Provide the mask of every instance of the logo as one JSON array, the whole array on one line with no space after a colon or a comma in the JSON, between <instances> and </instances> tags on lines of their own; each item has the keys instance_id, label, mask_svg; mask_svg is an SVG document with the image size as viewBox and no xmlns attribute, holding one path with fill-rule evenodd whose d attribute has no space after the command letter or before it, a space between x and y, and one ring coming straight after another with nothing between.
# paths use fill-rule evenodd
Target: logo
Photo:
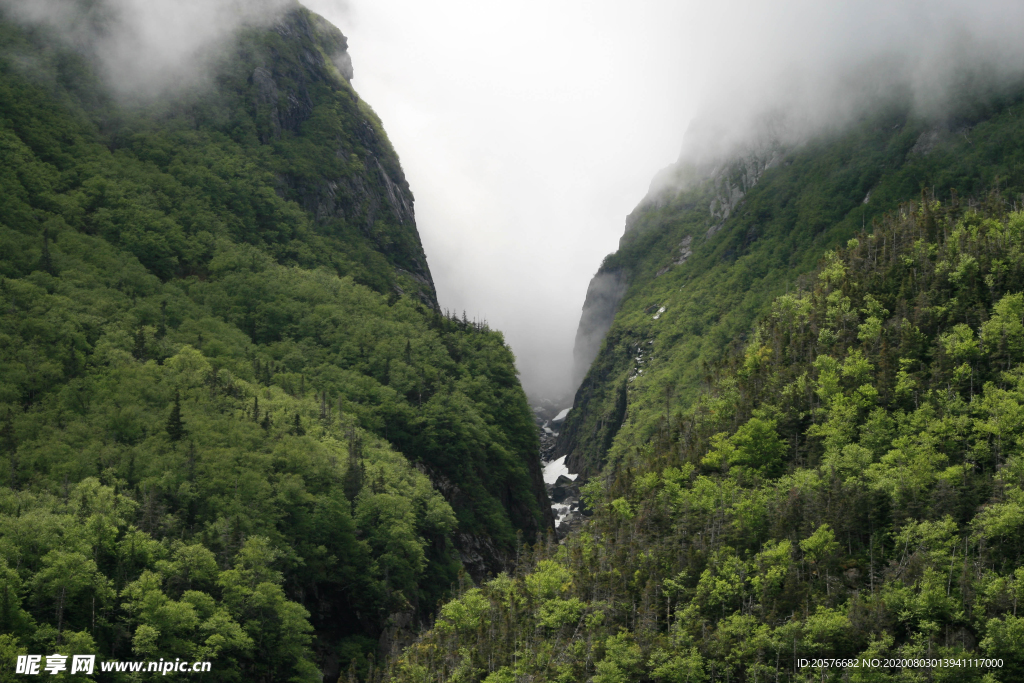
<instances>
[{"instance_id":1,"label":"logo","mask_svg":"<svg viewBox=\"0 0 1024 683\"><path fill-rule=\"evenodd\" d=\"M18 655L15 673L19 674L38 675L43 672L54 675L68 671L68 656L56 654L45 656L45 664L43 663L44 657L40 655ZM70 674L92 674L94 670L96 655L72 655L70 665Z\"/></svg>"}]
</instances>

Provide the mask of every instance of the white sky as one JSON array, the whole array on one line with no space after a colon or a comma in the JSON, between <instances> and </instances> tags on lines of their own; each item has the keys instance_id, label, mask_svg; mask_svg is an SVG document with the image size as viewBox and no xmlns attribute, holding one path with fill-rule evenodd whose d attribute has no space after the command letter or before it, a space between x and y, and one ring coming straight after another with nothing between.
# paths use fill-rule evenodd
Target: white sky
<instances>
[{"instance_id":1,"label":"white sky","mask_svg":"<svg viewBox=\"0 0 1024 683\"><path fill-rule=\"evenodd\" d=\"M302 0L346 33L355 71L353 85L382 118L415 195L418 225L442 307L466 312L503 331L516 354L525 388L536 397L567 389L574 337L589 280L623 233L625 217L643 197L655 172L677 159L688 124L697 111L717 132L703 143L722 145L732 134L741 140L752 132L751 117L767 109L786 110L797 135L843 125L896 81L909 85L918 106L938 112L956 69L967 63L1012 75L1024 74L1024 4L1018 0L723 0L639 0L629 3L606 0L524 0L501 3L472 0Z\"/></svg>"},{"instance_id":2,"label":"white sky","mask_svg":"<svg viewBox=\"0 0 1024 683\"><path fill-rule=\"evenodd\" d=\"M355 73L353 85L381 117L415 195L417 220L441 305L487 321L511 343L527 390L539 394L564 388L568 381L574 337L589 280L606 255L616 250L625 217L643 197L655 172L676 159L684 132L697 100L702 49L696 26L687 31L687 4L660 0L633 3L555 0L496 3L462 0L426 3L414 0L352 0L347 7L333 0L307 0L305 4L334 22L348 37Z\"/></svg>"}]
</instances>

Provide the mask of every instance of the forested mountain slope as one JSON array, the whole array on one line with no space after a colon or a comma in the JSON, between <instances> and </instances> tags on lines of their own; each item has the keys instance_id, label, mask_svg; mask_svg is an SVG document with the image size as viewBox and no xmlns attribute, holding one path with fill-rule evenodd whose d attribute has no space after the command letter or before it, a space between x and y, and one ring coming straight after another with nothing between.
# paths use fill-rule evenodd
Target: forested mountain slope
<instances>
[{"instance_id":1,"label":"forested mountain slope","mask_svg":"<svg viewBox=\"0 0 1024 683\"><path fill-rule=\"evenodd\" d=\"M825 249L838 245L903 202L920 198L923 188L941 198L981 196L995 189L1012 204L1024 190L1024 107L1019 89L995 89L979 78L952 100L943 116L922 117L898 97L849 126L820 135L797 147L766 133L728 159L700 167L683 161L663 174L652 193L631 213L618 251L606 258L592 284L617 283L618 298L594 299L608 311L585 310L576 341L581 385L556 445L558 455L567 454L570 471L596 475L607 460L621 458L651 438L673 404L688 405L708 380L708 368L733 341L744 338L774 297L793 287L797 276L811 270Z\"/></svg>"},{"instance_id":2,"label":"forested mountain slope","mask_svg":"<svg viewBox=\"0 0 1024 683\"><path fill-rule=\"evenodd\" d=\"M0 659L8 663L16 653L97 653L102 658L213 660L215 680L320 680L388 643L397 628L429 613L465 568L476 577L497 569L526 541L552 526L537 461L537 434L508 348L497 331L440 314L415 225L410 191L378 119L347 82L344 36L321 18L297 6L268 28L248 28L233 38L207 86L178 94L173 103L127 104L110 96L89 59L44 28L23 26L0 16L0 466Z\"/></svg>"},{"instance_id":3,"label":"forested mountain slope","mask_svg":"<svg viewBox=\"0 0 1024 683\"><path fill-rule=\"evenodd\" d=\"M594 478L584 491L594 512L593 520L559 546L538 547L513 575L503 574L444 606L434 628L392 662L380 679L399 681L590 681L605 683L632 681L977 681L1010 683L1024 678L1024 617L1017 612L1024 582L1024 217L994 192L981 202L907 203L820 260L816 269L774 300L745 343L734 344L721 362L707 368L708 381L687 408L664 411L652 437L609 464L606 477ZM817 665L820 658L857 659L859 666Z\"/></svg>"}]
</instances>

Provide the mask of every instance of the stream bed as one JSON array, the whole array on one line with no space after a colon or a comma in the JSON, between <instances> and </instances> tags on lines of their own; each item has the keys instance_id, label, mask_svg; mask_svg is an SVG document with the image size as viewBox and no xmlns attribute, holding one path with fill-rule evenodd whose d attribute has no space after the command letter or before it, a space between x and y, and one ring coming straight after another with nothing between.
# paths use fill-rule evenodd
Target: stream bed
<instances>
[{"instance_id":1,"label":"stream bed","mask_svg":"<svg viewBox=\"0 0 1024 683\"><path fill-rule=\"evenodd\" d=\"M584 482L578 480L579 474L569 472L565 463L566 455L556 453L556 443L559 429L563 423L570 409L551 404L533 407L540 438L540 456L542 463L544 483L555 519L556 532L559 539L564 538L570 530L579 526L588 514L581 507L579 486Z\"/></svg>"}]
</instances>

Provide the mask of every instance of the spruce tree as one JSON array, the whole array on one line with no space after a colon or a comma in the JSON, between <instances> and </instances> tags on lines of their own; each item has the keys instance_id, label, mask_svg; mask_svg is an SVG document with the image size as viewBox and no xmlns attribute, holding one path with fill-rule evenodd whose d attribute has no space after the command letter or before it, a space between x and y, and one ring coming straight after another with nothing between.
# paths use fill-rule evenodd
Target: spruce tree
<instances>
[{"instance_id":1,"label":"spruce tree","mask_svg":"<svg viewBox=\"0 0 1024 683\"><path fill-rule=\"evenodd\" d=\"M358 494L362 487L364 471L362 460L361 445L361 440L354 430L350 429L347 434L348 438L348 449L349 455L348 462L348 466L343 479L343 489L348 500L353 501Z\"/></svg>"},{"instance_id":2,"label":"spruce tree","mask_svg":"<svg viewBox=\"0 0 1024 683\"><path fill-rule=\"evenodd\" d=\"M43 229L43 242L40 266L42 270L51 275L55 275L49 248L49 244L50 238L48 229Z\"/></svg>"},{"instance_id":3,"label":"spruce tree","mask_svg":"<svg viewBox=\"0 0 1024 683\"><path fill-rule=\"evenodd\" d=\"M167 423L166 430L171 440L175 442L181 440L185 433L185 426L181 418L180 399L180 393L176 391L173 407Z\"/></svg>"},{"instance_id":4,"label":"spruce tree","mask_svg":"<svg viewBox=\"0 0 1024 683\"><path fill-rule=\"evenodd\" d=\"M18 489L18 460L16 454L18 444L14 428L12 411L8 408L2 429L0 429L0 447L3 453L7 454L9 467L8 478L8 486L14 489Z\"/></svg>"},{"instance_id":5,"label":"spruce tree","mask_svg":"<svg viewBox=\"0 0 1024 683\"><path fill-rule=\"evenodd\" d=\"M167 301L163 300L160 305L160 320L155 335L156 339L162 339L166 334L166 315Z\"/></svg>"},{"instance_id":6,"label":"spruce tree","mask_svg":"<svg viewBox=\"0 0 1024 683\"><path fill-rule=\"evenodd\" d=\"M5 453L12 454L17 450L17 443L14 430L12 409L7 409L2 429L0 429L0 445Z\"/></svg>"},{"instance_id":7,"label":"spruce tree","mask_svg":"<svg viewBox=\"0 0 1024 683\"><path fill-rule=\"evenodd\" d=\"M135 335L132 353L134 358L138 360L144 360L146 355L146 345L145 332L141 324L140 324Z\"/></svg>"}]
</instances>

